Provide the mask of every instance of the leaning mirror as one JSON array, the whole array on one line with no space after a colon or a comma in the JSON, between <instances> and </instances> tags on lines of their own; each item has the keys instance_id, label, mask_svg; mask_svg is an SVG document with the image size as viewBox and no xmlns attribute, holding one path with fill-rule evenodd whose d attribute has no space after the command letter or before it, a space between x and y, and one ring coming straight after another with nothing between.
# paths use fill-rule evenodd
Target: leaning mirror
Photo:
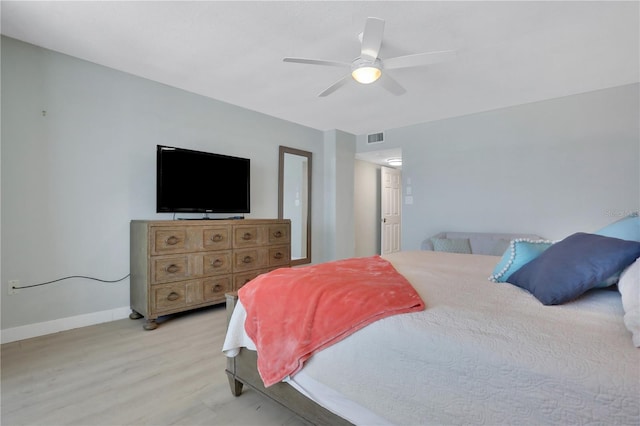
<instances>
[{"instance_id":1,"label":"leaning mirror","mask_svg":"<svg viewBox=\"0 0 640 426\"><path fill-rule=\"evenodd\" d=\"M311 263L311 174L312 153L288 147L279 146L279 205L278 218L291 219L291 265Z\"/></svg>"}]
</instances>

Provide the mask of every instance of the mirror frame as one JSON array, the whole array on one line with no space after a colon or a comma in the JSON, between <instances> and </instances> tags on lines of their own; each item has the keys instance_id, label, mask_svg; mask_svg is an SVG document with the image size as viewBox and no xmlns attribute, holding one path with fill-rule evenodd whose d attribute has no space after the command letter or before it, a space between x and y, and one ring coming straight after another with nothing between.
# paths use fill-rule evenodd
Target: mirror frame
<instances>
[{"instance_id":1,"label":"mirror frame","mask_svg":"<svg viewBox=\"0 0 640 426\"><path fill-rule=\"evenodd\" d=\"M312 167L312 153L310 152L283 146L279 146L278 201L278 218L283 220L284 212L284 166L285 154L293 155L307 158L308 167L307 168L307 203L306 232L307 236L306 241L306 257L297 259L291 259L291 266L311 263L311 211Z\"/></svg>"}]
</instances>

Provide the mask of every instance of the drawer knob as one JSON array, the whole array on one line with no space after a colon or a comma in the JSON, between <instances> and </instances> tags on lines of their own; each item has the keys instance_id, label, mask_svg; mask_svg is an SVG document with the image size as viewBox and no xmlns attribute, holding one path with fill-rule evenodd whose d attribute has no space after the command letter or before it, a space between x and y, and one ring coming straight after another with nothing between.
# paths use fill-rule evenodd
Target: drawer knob
<instances>
[{"instance_id":1,"label":"drawer knob","mask_svg":"<svg viewBox=\"0 0 640 426\"><path fill-rule=\"evenodd\" d=\"M242 261L243 263L247 264L252 262L253 260L254 259L250 256L245 256Z\"/></svg>"},{"instance_id":2,"label":"drawer knob","mask_svg":"<svg viewBox=\"0 0 640 426\"><path fill-rule=\"evenodd\" d=\"M215 268L221 267L223 265L223 261L219 259L215 259L215 260L211 262L211 266Z\"/></svg>"},{"instance_id":3,"label":"drawer knob","mask_svg":"<svg viewBox=\"0 0 640 426\"><path fill-rule=\"evenodd\" d=\"M180 267L178 265L172 264L166 268L166 272L171 273L175 273L179 271L180 269Z\"/></svg>"},{"instance_id":4,"label":"drawer knob","mask_svg":"<svg viewBox=\"0 0 640 426\"><path fill-rule=\"evenodd\" d=\"M284 257L283 253L279 252L278 252L274 254L274 258L277 259L282 259Z\"/></svg>"},{"instance_id":5,"label":"drawer knob","mask_svg":"<svg viewBox=\"0 0 640 426\"><path fill-rule=\"evenodd\" d=\"M222 290L222 286L220 284L216 284L213 288L213 292L220 292Z\"/></svg>"},{"instance_id":6,"label":"drawer knob","mask_svg":"<svg viewBox=\"0 0 640 426\"><path fill-rule=\"evenodd\" d=\"M179 294L175 292L172 292L167 296L167 300L172 301L178 300L180 297L180 295Z\"/></svg>"},{"instance_id":7,"label":"drawer knob","mask_svg":"<svg viewBox=\"0 0 640 426\"><path fill-rule=\"evenodd\" d=\"M252 234L248 232L247 232L243 235L242 239L245 240L251 240L252 238Z\"/></svg>"},{"instance_id":8,"label":"drawer knob","mask_svg":"<svg viewBox=\"0 0 640 426\"><path fill-rule=\"evenodd\" d=\"M166 244L169 245L175 245L180 242L179 238L178 238L174 236L169 236L165 241Z\"/></svg>"},{"instance_id":9,"label":"drawer knob","mask_svg":"<svg viewBox=\"0 0 640 426\"><path fill-rule=\"evenodd\" d=\"M211 239L214 242L219 242L223 240L223 236L220 234L216 234L212 236Z\"/></svg>"},{"instance_id":10,"label":"drawer knob","mask_svg":"<svg viewBox=\"0 0 640 426\"><path fill-rule=\"evenodd\" d=\"M281 238L283 234L282 233L281 231L278 231L274 232L273 236L276 238Z\"/></svg>"}]
</instances>

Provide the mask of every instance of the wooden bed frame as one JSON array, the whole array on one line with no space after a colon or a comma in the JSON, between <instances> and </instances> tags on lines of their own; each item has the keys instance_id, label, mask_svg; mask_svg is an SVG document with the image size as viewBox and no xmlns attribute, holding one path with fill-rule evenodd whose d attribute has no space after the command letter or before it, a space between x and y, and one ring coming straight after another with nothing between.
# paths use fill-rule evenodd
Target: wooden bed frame
<instances>
[{"instance_id":1,"label":"wooden bed frame","mask_svg":"<svg viewBox=\"0 0 640 426\"><path fill-rule=\"evenodd\" d=\"M226 371L233 396L240 396L244 385L287 408L307 422L316 425L351 425L353 424L331 412L305 396L286 383L281 383L265 388L257 370L257 356L255 351L242 349L236 357L227 359ZM226 293L227 322L229 322L238 298L236 293Z\"/></svg>"}]
</instances>

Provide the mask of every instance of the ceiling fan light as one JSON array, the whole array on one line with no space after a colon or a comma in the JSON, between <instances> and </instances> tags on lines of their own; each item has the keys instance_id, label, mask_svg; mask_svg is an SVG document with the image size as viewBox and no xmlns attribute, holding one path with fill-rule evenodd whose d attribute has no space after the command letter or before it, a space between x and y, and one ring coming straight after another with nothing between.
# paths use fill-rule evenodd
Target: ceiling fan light
<instances>
[{"instance_id":1,"label":"ceiling fan light","mask_svg":"<svg viewBox=\"0 0 640 426\"><path fill-rule=\"evenodd\" d=\"M368 65L370 66L363 66L356 68L352 71L352 77L358 82L362 84L369 84L374 82L381 77L381 70L374 66Z\"/></svg>"},{"instance_id":2,"label":"ceiling fan light","mask_svg":"<svg viewBox=\"0 0 640 426\"><path fill-rule=\"evenodd\" d=\"M401 158L393 157L395 158L390 158L385 161L391 166L402 166L402 160Z\"/></svg>"}]
</instances>

